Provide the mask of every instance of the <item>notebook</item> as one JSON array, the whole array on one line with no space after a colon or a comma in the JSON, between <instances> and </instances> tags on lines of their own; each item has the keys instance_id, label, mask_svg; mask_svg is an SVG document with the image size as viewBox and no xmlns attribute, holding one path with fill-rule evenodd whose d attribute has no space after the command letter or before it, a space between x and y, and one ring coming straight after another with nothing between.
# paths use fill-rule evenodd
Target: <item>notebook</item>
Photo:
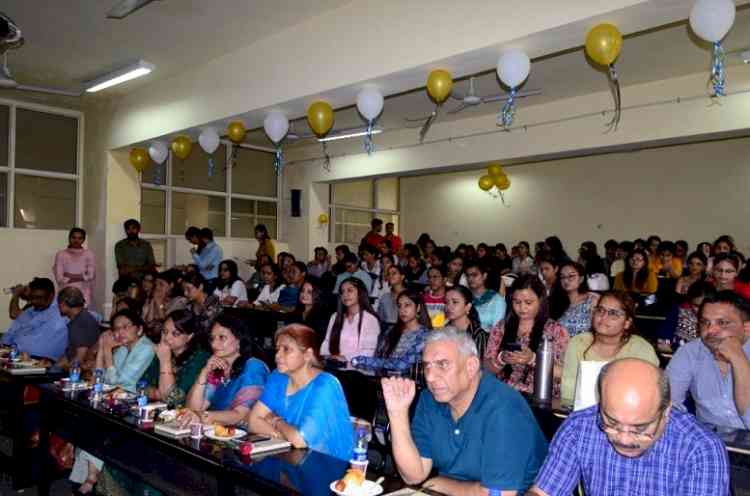
<instances>
[{"instance_id":1,"label":"notebook","mask_svg":"<svg viewBox=\"0 0 750 496\"><path fill-rule=\"evenodd\" d=\"M190 435L191 431L189 426L183 427L177 422L173 421L174 422L162 423L157 423L154 427L154 432L173 437L181 437Z\"/></svg>"}]
</instances>

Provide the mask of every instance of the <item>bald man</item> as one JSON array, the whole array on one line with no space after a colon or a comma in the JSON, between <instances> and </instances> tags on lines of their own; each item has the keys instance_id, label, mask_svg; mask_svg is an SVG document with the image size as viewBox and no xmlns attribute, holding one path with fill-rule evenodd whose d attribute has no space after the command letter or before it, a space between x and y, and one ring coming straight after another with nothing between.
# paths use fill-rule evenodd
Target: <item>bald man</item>
<instances>
[{"instance_id":1,"label":"bald man","mask_svg":"<svg viewBox=\"0 0 750 496\"><path fill-rule=\"evenodd\" d=\"M597 385L600 401L599 405L573 413L562 425L553 439L548 456L528 496L569 496L581 481L587 496L670 496L729 495L729 479L727 453L722 442L687 413L671 408L669 381L661 370L646 361L629 358L611 362L602 369Z\"/></svg>"}]
</instances>

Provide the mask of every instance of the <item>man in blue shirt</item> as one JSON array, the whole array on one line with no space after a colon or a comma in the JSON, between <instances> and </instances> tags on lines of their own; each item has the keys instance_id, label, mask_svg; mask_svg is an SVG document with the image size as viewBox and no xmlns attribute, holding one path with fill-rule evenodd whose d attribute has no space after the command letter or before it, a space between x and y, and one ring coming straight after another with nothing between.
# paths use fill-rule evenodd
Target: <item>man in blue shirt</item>
<instances>
[{"instance_id":1,"label":"man in blue shirt","mask_svg":"<svg viewBox=\"0 0 750 496\"><path fill-rule=\"evenodd\" d=\"M218 269L223 257L223 251L221 247L214 242L212 229L207 228L200 229L199 242L200 250L191 247L192 257L200 272L206 281L207 285L205 289L207 294L212 294L216 284L216 280L218 276Z\"/></svg>"},{"instance_id":2,"label":"man in blue shirt","mask_svg":"<svg viewBox=\"0 0 750 496\"><path fill-rule=\"evenodd\" d=\"M55 292L54 284L47 278L36 278L26 287L18 288L14 293L11 303L11 310L18 305L18 299L22 297L30 302L30 307L20 312L4 335L2 341L4 345L16 345L20 352L25 352L33 356L47 358L56 361L62 356L68 345L68 331L65 320L60 314L58 307L54 302Z\"/></svg>"},{"instance_id":3,"label":"man in blue shirt","mask_svg":"<svg viewBox=\"0 0 750 496\"><path fill-rule=\"evenodd\" d=\"M554 438L547 457L534 486L527 496L570 496L581 481L586 496L624 496L637 495L660 496L687 496L728 495L729 481L727 451L720 439L687 413L671 408L669 382L664 372L644 360L629 358L611 362L603 367L597 385L600 404L574 413L563 423Z\"/></svg>"},{"instance_id":4,"label":"man in blue shirt","mask_svg":"<svg viewBox=\"0 0 750 496\"><path fill-rule=\"evenodd\" d=\"M373 280L371 276L366 272L359 268L357 258L353 253L347 253L342 260L345 270L344 272L338 275L334 288L333 293L338 295L340 286L347 278L354 277L361 280L365 285L369 294L372 290Z\"/></svg>"},{"instance_id":5,"label":"man in blue shirt","mask_svg":"<svg viewBox=\"0 0 750 496\"><path fill-rule=\"evenodd\" d=\"M425 483L425 487L444 494L459 495L520 495L531 485L547 451L547 443L528 405L520 394L491 375L482 373L476 347L471 337L451 326L428 333L423 354L423 367L428 390L422 392L410 427L409 408L415 396L415 383L409 379L391 378L382 380L383 391L391 427L394 458L400 474L407 484L420 484L428 477L434 466L439 474Z\"/></svg>"}]
</instances>

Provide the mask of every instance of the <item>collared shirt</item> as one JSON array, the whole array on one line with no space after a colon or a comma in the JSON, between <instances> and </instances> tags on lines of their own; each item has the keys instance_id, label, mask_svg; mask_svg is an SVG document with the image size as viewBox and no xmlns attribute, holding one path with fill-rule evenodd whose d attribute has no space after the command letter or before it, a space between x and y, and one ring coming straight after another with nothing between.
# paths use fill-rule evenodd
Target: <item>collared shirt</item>
<instances>
[{"instance_id":1,"label":"collared shirt","mask_svg":"<svg viewBox=\"0 0 750 496\"><path fill-rule=\"evenodd\" d=\"M532 483L547 453L547 443L525 399L518 393L489 374L483 374L475 395L468 409L458 420L454 420L448 405L436 402L430 391L426 389L421 393L411 428L413 439L421 457L431 459L441 476L463 481L478 481L485 489L514 490L522 494Z\"/></svg>"},{"instance_id":2,"label":"collared shirt","mask_svg":"<svg viewBox=\"0 0 750 496\"><path fill-rule=\"evenodd\" d=\"M339 350L338 354L346 357L349 361L356 356L373 356L376 349L380 332L380 325L376 316L366 311L362 311L350 318L345 315L339 339ZM325 339L320 348L320 355L331 355L330 346L330 342L332 330L336 319L335 312L330 318Z\"/></svg>"},{"instance_id":3,"label":"collared shirt","mask_svg":"<svg viewBox=\"0 0 750 496\"><path fill-rule=\"evenodd\" d=\"M6 345L16 344L20 352L26 352L33 356L49 358L57 361L64 353L68 345L68 329L65 320L61 315L57 304L53 303L43 310L39 311L31 307L22 312L13 322L3 337L2 343Z\"/></svg>"},{"instance_id":4,"label":"collared shirt","mask_svg":"<svg viewBox=\"0 0 750 496\"><path fill-rule=\"evenodd\" d=\"M597 425L598 405L570 414L556 433L549 450L549 454L536 480L536 485L550 496L569 496L581 480L586 496L629 496L633 495L654 496L688 496L729 495L729 474L726 448L719 438L699 423L692 416L677 409L672 409L662 436L640 457L631 458L620 455L615 451L606 435Z\"/></svg>"},{"instance_id":5,"label":"collared shirt","mask_svg":"<svg viewBox=\"0 0 750 496\"><path fill-rule=\"evenodd\" d=\"M117 267L126 266L134 266L155 265L155 260L152 246L148 241L138 238L135 242L131 243L129 239L125 238L116 243L114 248ZM140 272L131 274L136 277L142 277L143 274Z\"/></svg>"},{"instance_id":6,"label":"collared shirt","mask_svg":"<svg viewBox=\"0 0 750 496\"><path fill-rule=\"evenodd\" d=\"M730 365L726 375L721 374L717 361L711 352L699 338L681 346L671 360L667 368L667 373L670 380L672 401L676 405L683 406L689 390L696 404L696 413L699 420L714 425L742 429L750 429L750 409L742 414L737 411L734 396L733 376ZM750 339L743 347L746 356L750 357Z\"/></svg>"},{"instance_id":7,"label":"collared shirt","mask_svg":"<svg viewBox=\"0 0 750 496\"><path fill-rule=\"evenodd\" d=\"M346 271L342 273L337 277L333 293L338 295L340 286L345 280L351 277L354 277L361 280L365 285L369 294L372 288L373 280L371 276L366 272L360 269L359 268L356 272L352 273Z\"/></svg>"},{"instance_id":8,"label":"collared shirt","mask_svg":"<svg viewBox=\"0 0 750 496\"><path fill-rule=\"evenodd\" d=\"M139 338L130 350L125 346L120 346L113 351L113 365L105 371L104 379L107 384L117 385L128 391L135 392L137 383L146 371L152 361L155 354L154 349L154 344L144 335Z\"/></svg>"},{"instance_id":9,"label":"collared shirt","mask_svg":"<svg viewBox=\"0 0 750 496\"><path fill-rule=\"evenodd\" d=\"M218 244L213 241L209 241L199 253L193 253L192 257L196 265L198 266L200 273L207 281L218 277L218 269L223 257L223 250Z\"/></svg>"},{"instance_id":10,"label":"collared shirt","mask_svg":"<svg viewBox=\"0 0 750 496\"><path fill-rule=\"evenodd\" d=\"M100 334L99 324L91 313L87 309L83 309L79 314L67 323L68 333L68 345L65 353L67 358L71 360L76 356L77 349L83 347L88 348L94 346Z\"/></svg>"}]
</instances>

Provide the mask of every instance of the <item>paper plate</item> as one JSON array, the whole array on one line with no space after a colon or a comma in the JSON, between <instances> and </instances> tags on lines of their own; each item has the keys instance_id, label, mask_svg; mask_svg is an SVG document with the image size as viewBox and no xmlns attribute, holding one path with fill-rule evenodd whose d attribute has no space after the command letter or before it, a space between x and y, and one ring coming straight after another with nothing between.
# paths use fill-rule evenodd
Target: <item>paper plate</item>
<instances>
[{"instance_id":1,"label":"paper plate","mask_svg":"<svg viewBox=\"0 0 750 496\"><path fill-rule=\"evenodd\" d=\"M332 482L329 487L331 491L340 496L374 496L379 495L383 492L383 488L381 485L369 480L365 480L361 487L348 486L346 490L342 492L335 489L336 481Z\"/></svg>"},{"instance_id":2,"label":"paper plate","mask_svg":"<svg viewBox=\"0 0 750 496\"><path fill-rule=\"evenodd\" d=\"M203 432L204 436L210 439L220 441L227 441L232 440L239 439L247 435L247 431L243 430L244 429L235 428L235 435L226 437L220 436L216 436L214 433L214 427L209 428L204 428Z\"/></svg>"}]
</instances>

